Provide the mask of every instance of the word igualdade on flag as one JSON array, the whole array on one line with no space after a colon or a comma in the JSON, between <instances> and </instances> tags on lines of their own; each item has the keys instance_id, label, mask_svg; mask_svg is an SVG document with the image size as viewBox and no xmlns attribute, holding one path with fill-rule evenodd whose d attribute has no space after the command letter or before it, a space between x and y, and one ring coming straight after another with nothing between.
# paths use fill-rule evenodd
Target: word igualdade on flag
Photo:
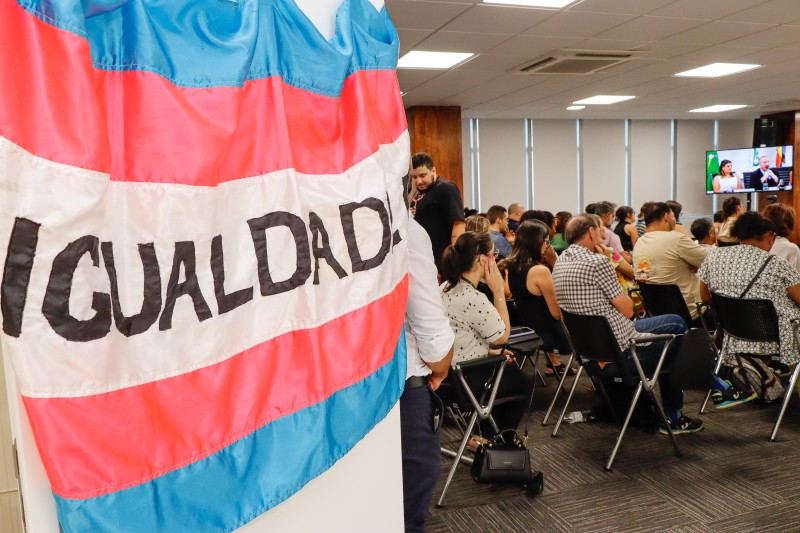
<instances>
[{"instance_id":1,"label":"word igualdade on flag","mask_svg":"<svg viewBox=\"0 0 800 533\"><path fill-rule=\"evenodd\" d=\"M401 177L407 173L409 142L395 71L399 41L386 13L365 0L345 0L337 13L335 36L327 41L292 0L187 1L5 0L0 8L0 246L3 348L11 362L65 531L231 531L284 500L348 452L397 402L405 379L405 348L401 334L407 292L405 222Z\"/></svg>"}]
</instances>

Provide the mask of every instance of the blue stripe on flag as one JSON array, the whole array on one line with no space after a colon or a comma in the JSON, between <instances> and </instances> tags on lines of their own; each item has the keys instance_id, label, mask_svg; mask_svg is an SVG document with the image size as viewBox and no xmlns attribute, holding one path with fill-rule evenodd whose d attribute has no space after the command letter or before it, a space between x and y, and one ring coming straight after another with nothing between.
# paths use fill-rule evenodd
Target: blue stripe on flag
<instances>
[{"instance_id":1,"label":"blue stripe on flag","mask_svg":"<svg viewBox=\"0 0 800 533\"><path fill-rule=\"evenodd\" d=\"M338 96L345 78L357 70L394 69L398 58L399 39L384 7L379 13L368 0L343 0L336 17L336 33L329 42L292 0L241 0L237 2L217 0L132 1L112 2L105 0L17 0L22 7L45 22L88 38L94 67L106 70L137 70L153 72L182 87L240 86L246 81L279 75L290 85L324 95Z\"/></svg>"},{"instance_id":2,"label":"blue stripe on flag","mask_svg":"<svg viewBox=\"0 0 800 533\"><path fill-rule=\"evenodd\" d=\"M277 420L204 459L138 486L85 500L66 499L55 495L60 523L64 532L111 531L117 532L168 531L216 532L236 529L288 498L307 483L327 470L382 420L399 399L404 387L406 364L405 334L401 333L393 359L373 374L352 386L337 392L324 401Z\"/></svg>"}]
</instances>

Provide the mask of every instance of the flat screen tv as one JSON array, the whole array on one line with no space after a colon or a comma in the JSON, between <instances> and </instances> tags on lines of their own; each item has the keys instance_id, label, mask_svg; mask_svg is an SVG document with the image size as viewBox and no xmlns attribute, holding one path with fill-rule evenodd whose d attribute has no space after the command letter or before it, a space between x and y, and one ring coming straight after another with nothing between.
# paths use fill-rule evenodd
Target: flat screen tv
<instances>
[{"instance_id":1,"label":"flat screen tv","mask_svg":"<svg viewBox=\"0 0 800 533\"><path fill-rule=\"evenodd\" d=\"M745 193L749 192L791 190L793 185L793 146L773 146L766 147L708 151L706 157L706 194Z\"/></svg>"}]
</instances>

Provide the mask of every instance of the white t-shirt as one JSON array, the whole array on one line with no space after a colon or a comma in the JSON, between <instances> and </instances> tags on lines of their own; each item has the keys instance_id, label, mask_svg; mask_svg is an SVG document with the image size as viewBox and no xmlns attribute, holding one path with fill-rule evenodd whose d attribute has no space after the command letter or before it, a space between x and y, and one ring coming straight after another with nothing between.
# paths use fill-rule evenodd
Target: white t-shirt
<instances>
[{"instance_id":1,"label":"white t-shirt","mask_svg":"<svg viewBox=\"0 0 800 533\"><path fill-rule=\"evenodd\" d=\"M697 318L697 311L696 302L700 302L699 280L696 275L692 272L692 268L699 268L708 254L708 250L680 232L674 231L652 231L646 233L636 241L633 252L633 266L636 279L657 284L673 284L678 286L693 318Z\"/></svg>"},{"instance_id":2,"label":"white t-shirt","mask_svg":"<svg viewBox=\"0 0 800 533\"><path fill-rule=\"evenodd\" d=\"M795 244L791 242L785 237L777 236L770 252L770 253L786 260L795 270L800 271L800 248Z\"/></svg>"},{"instance_id":3,"label":"white t-shirt","mask_svg":"<svg viewBox=\"0 0 800 533\"><path fill-rule=\"evenodd\" d=\"M404 324L407 347L407 377L428 375L432 372L425 362L439 362L446 356L453 344L454 336L437 290L437 270L433 259L431 241L426 231L414 219L409 219L408 230L408 260L409 294Z\"/></svg>"},{"instance_id":4,"label":"white t-shirt","mask_svg":"<svg viewBox=\"0 0 800 533\"><path fill-rule=\"evenodd\" d=\"M505 324L499 313L485 295L479 291L466 281L461 281L449 291L444 291L445 284L440 285L441 297L455 337L453 361L455 363L487 356L491 343L501 337L505 331Z\"/></svg>"}]
</instances>

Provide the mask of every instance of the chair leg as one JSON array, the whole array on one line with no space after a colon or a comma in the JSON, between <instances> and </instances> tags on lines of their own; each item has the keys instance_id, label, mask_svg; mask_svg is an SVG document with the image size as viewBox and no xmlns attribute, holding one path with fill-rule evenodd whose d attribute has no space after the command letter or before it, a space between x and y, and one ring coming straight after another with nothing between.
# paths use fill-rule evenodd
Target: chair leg
<instances>
[{"instance_id":1,"label":"chair leg","mask_svg":"<svg viewBox=\"0 0 800 533\"><path fill-rule=\"evenodd\" d=\"M705 414L705 409L710 398L712 393L712 389L709 389L706 394L703 402L700 409L699 414ZM723 362L723 359L720 353L717 357L717 362L714 369L714 374L718 375Z\"/></svg>"},{"instance_id":2,"label":"chair leg","mask_svg":"<svg viewBox=\"0 0 800 533\"><path fill-rule=\"evenodd\" d=\"M653 390L650 390L649 393L653 402L655 405L661 419L667 429L668 434L675 450L676 457L682 457L682 454L678 446L678 444L662 405L657 399Z\"/></svg>"},{"instance_id":3,"label":"chair leg","mask_svg":"<svg viewBox=\"0 0 800 533\"><path fill-rule=\"evenodd\" d=\"M635 392L630 406L614 447L605 468L606 471L611 471L613 463L629 423L643 387L643 383L640 382Z\"/></svg>"},{"instance_id":4,"label":"chair leg","mask_svg":"<svg viewBox=\"0 0 800 533\"><path fill-rule=\"evenodd\" d=\"M558 387L552 400L546 412L542 422L542 426L546 426L549 417L551 413L554 408L559 396L562 391L566 392L563 388L568 372L564 372L561 377ZM567 369L571 366L574 356L571 354L567 364ZM581 373L582 367L580 367L575 377L576 382Z\"/></svg>"},{"instance_id":5,"label":"chair leg","mask_svg":"<svg viewBox=\"0 0 800 533\"><path fill-rule=\"evenodd\" d=\"M561 424L566 413L583 370L583 366L580 366L575 376L566 401L557 422L553 432L551 436L556 437Z\"/></svg>"},{"instance_id":6,"label":"chair leg","mask_svg":"<svg viewBox=\"0 0 800 533\"><path fill-rule=\"evenodd\" d=\"M785 392L785 396L776 422L769 439L770 442L774 442L778 432L788 404L794 392L797 380L800 373L800 362L796 367L790 379L788 387Z\"/></svg>"},{"instance_id":7,"label":"chair leg","mask_svg":"<svg viewBox=\"0 0 800 533\"><path fill-rule=\"evenodd\" d=\"M470 420L461 442L457 453L449 472L441 495L437 503L437 507L441 507L446 494L451 483L462 456L471 437L472 431L476 423L478 417L478 413L473 413Z\"/></svg>"}]
</instances>

